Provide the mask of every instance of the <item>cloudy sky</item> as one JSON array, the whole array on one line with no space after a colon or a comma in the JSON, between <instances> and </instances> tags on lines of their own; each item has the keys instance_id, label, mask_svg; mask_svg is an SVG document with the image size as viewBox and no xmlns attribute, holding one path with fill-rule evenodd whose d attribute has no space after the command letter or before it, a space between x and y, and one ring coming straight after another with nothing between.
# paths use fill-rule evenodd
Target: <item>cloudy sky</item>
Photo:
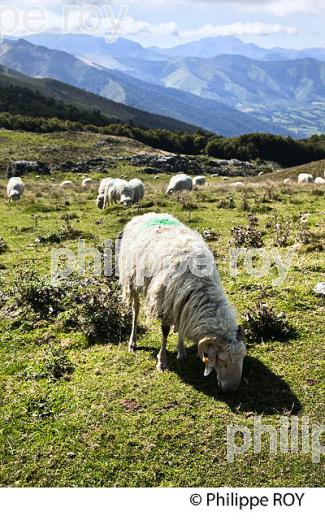
<instances>
[{"instance_id":1,"label":"cloudy sky","mask_svg":"<svg viewBox=\"0 0 325 520\"><path fill-rule=\"evenodd\" d=\"M325 0L111 0L64 0L11 0L7 2L0 0L0 32L5 35L22 35L27 33L45 31L85 32L105 36L118 33L122 36L136 40L147 46L154 45L169 46L209 36L236 36L246 41L254 42L265 47L278 46L296 48L319 46L325 47Z\"/></svg>"}]
</instances>

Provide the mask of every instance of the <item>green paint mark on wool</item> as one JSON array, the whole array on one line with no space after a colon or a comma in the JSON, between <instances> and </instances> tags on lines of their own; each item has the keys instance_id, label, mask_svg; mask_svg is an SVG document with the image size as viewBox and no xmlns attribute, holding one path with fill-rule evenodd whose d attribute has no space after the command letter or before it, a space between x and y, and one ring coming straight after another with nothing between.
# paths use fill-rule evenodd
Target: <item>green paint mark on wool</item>
<instances>
[{"instance_id":1,"label":"green paint mark on wool","mask_svg":"<svg viewBox=\"0 0 325 520\"><path fill-rule=\"evenodd\" d=\"M182 225L180 222L172 218L153 217L144 224L145 229L146 228L157 227L162 227L160 226L167 227L178 227Z\"/></svg>"}]
</instances>

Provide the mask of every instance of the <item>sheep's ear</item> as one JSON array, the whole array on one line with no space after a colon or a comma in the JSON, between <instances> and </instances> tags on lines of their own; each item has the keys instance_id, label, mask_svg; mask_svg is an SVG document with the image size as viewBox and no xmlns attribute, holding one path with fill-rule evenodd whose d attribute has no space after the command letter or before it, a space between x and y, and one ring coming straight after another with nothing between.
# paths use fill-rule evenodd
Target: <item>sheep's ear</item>
<instances>
[{"instance_id":1,"label":"sheep's ear","mask_svg":"<svg viewBox=\"0 0 325 520\"><path fill-rule=\"evenodd\" d=\"M205 369L204 376L205 377L209 376L212 371L213 371L213 367L209 364L207 364Z\"/></svg>"},{"instance_id":2,"label":"sheep's ear","mask_svg":"<svg viewBox=\"0 0 325 520\"><path fill-rule=\"evenodd\" d=\"M198 349L199 355L202 361L205 365L205 369L204 376L208 376L214 369L216 365L217 350L213 343L215 342L215 338L210 337L206 337L199 342Z\"/></svg>"},{"instance_id":3,"label":"sheep's ear","mask_svg":"<svg viewBox=\"0 0 325 520\"><path fill-rule=\"evenodd\" d=\"M244 327L239 326L237 332L237 340L239 341L243 341L244 339L245 332L243 328Z\"/></svg>"}]
</instances>

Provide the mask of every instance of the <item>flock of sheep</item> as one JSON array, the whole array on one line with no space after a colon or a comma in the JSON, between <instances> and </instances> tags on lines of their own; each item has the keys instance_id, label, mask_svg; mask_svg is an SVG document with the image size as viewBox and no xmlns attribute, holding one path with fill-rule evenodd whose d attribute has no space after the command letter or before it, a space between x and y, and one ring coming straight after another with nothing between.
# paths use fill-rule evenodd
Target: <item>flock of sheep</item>
<instances>
[{"instance_id":1,"label":"flock of sheep","mask_svg":"<svg viewBox=\"0 0 325 520\"><path fill-rule=\"evenodd\" d=\"M317 177L314 179L313 175L306 173L300 173L298 177L298 183L301 184L308 184L313 183L317 185L324 185L325 183L325 178L324 178L322 177ZM290 184L292 179L288 178L283 181L285 185L286 184ZM325 177L325 170L324 172L324 177Z\"/></svg>"},{"instance_id":2,"label":"flock of sheep","mask_svg":"<svg viewBox=\"0 0 325 520\"><path fill-rule=\"evenodd\" d=\"M134 179L127 181L122 179L104 178L100 183L96 204L99 209L104 209L113 204L120 204L126 207L139 204L144 197L145 189L143 182L138 179ZM203 176L198 176L193 178L188 175L181 173L172 177L166 191L166 196L184 191L191 191L196 187L204 186L207 179ZM19 201L25 191L25 185L20 177L13 177L8 181L7 192L9 201ZM311 174L305 173L299 174L297 181L300 184L308 184L313 183L317 185L325 185L325 171L323 177L318 177L314 178ZM94 184L91 178L85 178L82 182L82 188L89 188ZM73 181L67 180L61 183L60 188L72 188L74 185ZM246 185L242 182L235 182L230 185L239 188ZM284 184L290 184L293 179L288 178L283 181Z\"/></svg>"},{"instance_id":3,"label":"flock of sheep","mask_svg":"<svg viewBox=\"0 0 325 520\"><path fill-rule=\"evenodd\" d=\"M142 181L138 179L133 179L129 181L121 179L105 178L100 182L96 204L99 209L104 209L113 204L120 204L126 207L139 204L145 196L145 187ZM189 175L179 174L172 177L166 191L166 195L170 195L182 191L192 191L193 187L205 185L206 181L204 176L198 176L192 179ZM20 200L25 190L25 185L20 177L12 177L9 181L7 187L7 193L9 201L16 201ZM85 178L82 182L82 188L89 188L94 184L91 178ZM66 189L74 187L74 183L69 180L61 182L60 187Z\"/></svg>"}]
</instances>

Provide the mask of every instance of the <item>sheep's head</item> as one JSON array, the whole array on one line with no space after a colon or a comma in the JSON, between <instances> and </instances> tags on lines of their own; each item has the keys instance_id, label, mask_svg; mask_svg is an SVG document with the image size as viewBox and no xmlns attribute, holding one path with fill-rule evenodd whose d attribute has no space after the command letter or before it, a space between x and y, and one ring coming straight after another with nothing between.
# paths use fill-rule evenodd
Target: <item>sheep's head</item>
<instances>
[{"instance_id":1,"label":"sheep's head","mask_svg":"<svg viewBox=\"0 0 325 520\"><path fill-rule=\"evenodd\" d=\"M103 194L102 195L98 195L97 199L96 200L96 205L99 209L103 209L104 205L104 200L105 198Z\"/></svg>"},{"instance_id":2,"label":"sheep's head","mask_svg":"<svg viewBox=\"0 0 325 520\"><path fill-rule=\"evenodd\" d=\"M246 348L243 339L242 328L238 328L237 338L230 343L221 338L209 336L204 338L199 342L198 347L199 356L206 365L205 376L209 375L213 369L216 371L219 385L222 391L226 393L237 390L240 383L242 375L243 361L246 354Z\"/></svg>"},{"instance_id":3,"label":"sheep's head","mask_svg":"<svg viewBox=\"0 0 325 520\"><path fill-rule=\"evenodd\" d=\"M123 195L122 193L121 200L121 204L126 207L130 207L131 206L133 201L132 202L132 198L126 195Z\"/></svg>"},{"instance_id":4,"label":"sheep's head","mask_svg":"<svg viewBox=\"0 0 325 520\"><path fill-rule=\"evenodd\" d=\"M120 200L122 205L126 207L130 207L132 205L133 201L134 193L133 189L129 186L125 186L127 187L124 187L121 193L121 198Z\"/></svg>"},{"instance_id":5,"label":"sheep's head","mask_svg":"<svg viewBox=\"0 0 325 520\"><path fill-rule=\"evenodd\" d=\"M10 194L10 200L15 201L19 201L21 196L19 191L17 190L12 190Z\"/></svg>"}]
</instances>

